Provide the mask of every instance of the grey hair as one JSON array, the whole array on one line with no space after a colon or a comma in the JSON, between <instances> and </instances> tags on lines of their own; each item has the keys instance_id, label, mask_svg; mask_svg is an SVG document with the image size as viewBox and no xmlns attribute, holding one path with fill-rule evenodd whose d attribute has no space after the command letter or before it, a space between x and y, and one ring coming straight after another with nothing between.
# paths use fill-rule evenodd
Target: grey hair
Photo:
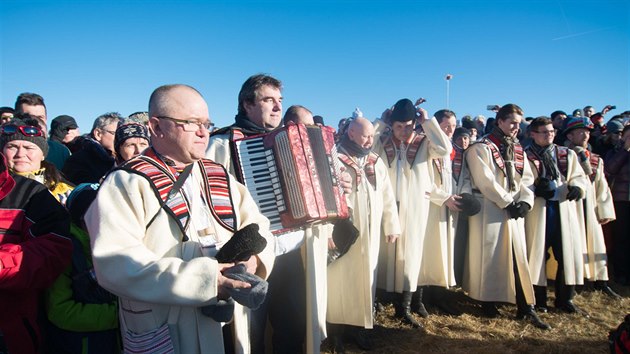
<instances>
[{"instance_id":1,"label":"grey hair","mask_svg":"<svg viewBox=\"0 0 630 354\"><path fill-rule=\"evenodd\" d=\"M95 129L103 129L107 126L113 123L117 124L125 118L119 113L117 112L108 112L97 117L94 122L93 125L91 132L93 133Z\"/></svg>"}]
</instances>

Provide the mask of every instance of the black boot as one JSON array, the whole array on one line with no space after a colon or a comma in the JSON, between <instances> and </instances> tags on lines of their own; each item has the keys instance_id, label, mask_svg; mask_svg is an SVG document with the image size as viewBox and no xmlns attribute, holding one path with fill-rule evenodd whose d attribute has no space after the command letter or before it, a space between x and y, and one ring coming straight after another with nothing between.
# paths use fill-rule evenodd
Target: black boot
<instances>
[{"instance_id":1,"label":"black boot","mask_svg":"<svg viewBox=\"0 0 630 354\"><path fill-rule=\"evenodd\" d=\"M547 303L547 287L543 286L538 286L534 285L534 290L536 305L535 303L535 308L537 312L542 313L546 313L548 312Z\"/></svg>"},{"instance_id":2,"label":"black boot","mask_svg":"<svg viewBox=\"0 0 630 354\"><path fill-rule=\"evenodd\" d=\"M521 306L518 307L516 318L520 320L525 320L529 322L534 326L541 329L548 330L552 328L549 325L541 320L538 316L534 308L534 305L527 305L523 307Z\"/></svg>"},{"instance_id":3,"label":"black boot","mask_svg":"<svg viewBox=\"0 0 630 354\"><path fill-rule=\"evenodd\" d=\"M411 312L415 313L424 318L427 318L429 315L424 305L424 301L426 301L427 296L425 296L429 294L429 287L417 287L416 293L413 293L411 307Z\"/></svg>"},{"instance_id":4,"label":"black boot","mask_svg":"<svg viewBox=\"0 0 630 354\"><path fill-rule=\"evenodd\" d=\"M595 281L594 288L595 290L603 292L605 294L610 297L614 299L623 299L620 295L615 292L608 286L607 281Z\"/></svg>"},{"instance_id":5,"label":"black boot","mask_svg":"<svg viewBox=\"0 0 630 354\"><path fill-rule=\"evenodd\" d=\"M482 302L482 310L485 317L492 318L496 318L500 316L500 314L495 303L493 302Z\"/></svg>"},{"instance_id":6,"label":"black boot","mask_svg":"<svg viewBox=\"0 0 630 354\"><path fill-rule=\"evenodd\" d=\"M525 320L529 322L534 326L541 329L548 330L552 328L549 325L541 320L538 316L534 308L534 304L528 304L525 297L525 293L521 283L519 275L517 265L514 266L515 280L516 299L517 311L516 318L520 320Z\"/></svg>"},{"instance_id":7,"label":"black boot","mask_svg":"<svg viewBox=\"0 0 630 354\"><path fill-rule=\"evenodd\" d=\"M327 322L328 332L332 342L333 349L333 353L343 354L345 351L344 341L343 341L345 329L345 325L328 323Z\"/></svg>"},{"instance_id":8,"label":"black boot","mask_svg":"<svg viewBox=\"0 0 630 354\"><path fill-rule=\"evenodd\" d=\"M353 337L356 344L360 349L367 351L373 349L374 345L372 338L371 338L369 330L364 328L355 328L353 331Z\"/></svg>"},{"instance_id":9,"label":"black boot","mask_svg":"<svg viewBox=\"0 0 630 354\"><path fill-rule=\"evenodd\" d=\"M423 325L414 318L410 310L411 302L413 293L405 290L402 294L401 305L401 311L399 317L403 322L412 326L415 328L423 328Z\"/></svg>"},{"instance_id":10,"label":"black boot","mask_svg":"<svg viewBox=\"0 0 630 354\"><path fill-rule=\"evenodd\" d=\"M455 302L453 299L453 295L450 291L445 288L441 287L431 287L432 297L433 301L432 303L440 309L440 311L448 315L454 316L458 316L462 315L462 311L457 307Z\"/></svg>"},{"instance_id":11,"label":"black boot","mask_svg":"<svg viewBox=\"0 0 630 354\"><path fill-rule=\"evenodd\" d=\"M589 317L587 313L579 308L574 304L572 300L574 296L575 292L575 286L571 285L566 285L565 282L564 272L561 267L560 264L557 273L555 282L556 294L556 298L554 302L554 306L559 310L568 313L574 313L581 314L587 317Z\"/></svg>"}]
</instances>

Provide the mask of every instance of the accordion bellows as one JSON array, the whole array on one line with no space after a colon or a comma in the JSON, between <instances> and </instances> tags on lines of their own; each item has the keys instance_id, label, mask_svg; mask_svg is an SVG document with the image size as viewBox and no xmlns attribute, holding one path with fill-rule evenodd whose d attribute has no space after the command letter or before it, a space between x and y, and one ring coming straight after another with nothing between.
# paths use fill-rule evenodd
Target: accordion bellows
<instances>
[{"instance_id":1,"label":"accordion bellows","mask_svg":"<svg viewBox=\"0 0 630 354\"><path fill-rule=\"evenodd\" d=\"M348 217L348 210L341 186L339 184L340 168L334 141L334 131L331 127L307 126L301 124L293 124L269 133L235 140L233 146L238 160L236 166L240 181L247 187L262 213L271 221L271 230L277 233L281 230L297 228L310 224Z\"/></svg>"}]
</instances>

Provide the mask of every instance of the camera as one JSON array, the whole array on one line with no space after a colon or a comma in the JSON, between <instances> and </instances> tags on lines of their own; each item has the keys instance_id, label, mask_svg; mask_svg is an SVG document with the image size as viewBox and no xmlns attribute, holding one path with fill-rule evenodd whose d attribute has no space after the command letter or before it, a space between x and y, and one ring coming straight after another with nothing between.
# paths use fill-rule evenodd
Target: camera
<instances>
[{"instance_id":1,"label":"camera","mask_svg":"<svg viewBox=\"0 0 630 354\"><path fill-rule=\"evenodd\" d=\"M496 105L487 105L487 110L492 111L496 110L499 107Z\"/></svg>"},{"instance_id":2,"label":"camera","mask_svg":"<svg viewBox=\"0 0 630 354\"><path fill-rule=\"evenodd\" d=\"M610 111L611 110L616 109L616 106L614 105L608 105Z\"/></svg>"}]
</instances>

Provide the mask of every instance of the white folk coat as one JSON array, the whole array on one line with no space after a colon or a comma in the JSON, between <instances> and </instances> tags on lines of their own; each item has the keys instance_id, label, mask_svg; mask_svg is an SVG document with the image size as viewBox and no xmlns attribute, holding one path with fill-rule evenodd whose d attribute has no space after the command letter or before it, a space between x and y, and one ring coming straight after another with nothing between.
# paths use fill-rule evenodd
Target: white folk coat
<instances>
[{"instance_id":1,"label":"white folk coat","mask_svg":"<svg viewBox=\"0 0 630 354\"><path fill-rule=\"evenodd\" d=\"M422 261L423 247L430 203L429 197L432 187L432 173L431 159L447 156L451 153L452 147L451 142L440 128L436 118L431 118L422 124L423 129L426 136L422 142L412 163L408 162L404 153L402 159L389 162L385 161L388 166L388 172L394 193L397 197L399 218L402 231L400 238L395 244L389 244L382 240L378 268L377 287L392 292L415 291L418 285L418 278ZM385 160L387 160L383 142L380 137L381 133L377 132L375 136L374 151ZM391 135L386 139L392 139Z\"/></svg>"},{"instance_id":2,"label":"white folk coat","mask_svg":"<svg viewBox=\"0 0 630 354\"><path fill-rule=\"evenodd\" d=\"M567 176L561 175L557 193L558 197L558 205L561 228L562 252L564 263L563 267L566 285L576 285L583 284L584 272L585 237L584 228L584 219L578 216L578 208L583 200L571 201L566 199L568 185L578 187L584 192L587 188L588 180L573 150L568 150L567 161ZM529 267L533 285L542 286L547 286L547 269L546 265L547 251L545 243L546 225L546 199L536 196L532 209L525 218L525 222ZM529 161L530 166L534 175L534 181L538 176L538 171L533 162Z\"/></svg>"},{"instance_id":3,"label":"white folk coat","mask_svg":"<svg viewBox=\"0 0 630 354\"><path fill-rule=\"evenodd\" d=\"M606 219L614 220L616 217L612 196L606 179L604 175L604 163L601 157L597 157L598 164L593 173L592 179L586 189L586 196L584 201L578 209L578 214L585 222L584 224L586 236L586 258L584 263L585 267L585 278L590 281L608 281L607 254L602 227L599 222Z\"/></svg>"},{"instance_id":4,"label":"white folk coat","mask_svg":"<svg viewBox=\"0 0 630 354\"><path fill-rule=\"evenodd\" d=\"M453 214L444 203L453 193L453 182L450 157L435 159L439 162L432 162L433 174L433 185L430 194L430 205L428 214L426 235L424 240L422 262L418 282L420 286L427 285L438 286L447 288L456 285L454 271L454 243L455 231Z\"/></svg>"},{"instance_id":5,"label":"white folk coat","mask_svg":"<svg viewBox=\"0 0 630 354\"><path fill-rule=\"evenodd\" d=\"M511 219L504 208L513 202L523 201L533 206L534 195L532 189L533 175L529 164L525 160L522 177L510 163L508 168L512 168L517 191L509 191L507 177L495 162L490 148L483 143L479 142L470 146L466 151L464 157L465 165L460 178L469 179L473 194L480 202L481 208L479 213L469 218L469 238L462 286L471 298L478 300L515 303L515 280L513 266L517 265L527 304L534 304L533 288L527 263L524 218Z\"/></svg>"},{"instance_id":6,"label":"white folk coat","mask_svg":"<svg viewBox=\"0 0 630 354\"><path fill-rule=\"evenodd\" d=\"M352 325L367 328L373 328L373 305L376 287L375 281L380 244L385 235L401 234L396 205L385 163L379 158L375 164L376 180L376 187L372 186L363 175L361 182L358 186L356 172L353 168L346 167L353 180L353 192L347 196L348 204L352 211L352 219L355 226L360 232L360 236L346 254L331 263L328 267L328 308L327 321L331 323Z\"/></svg>"},{"instance_id":7,"label":"white folk coat","mask_svg":"<svg viewBox=\"0 0 630 354\"><path fill-rule=\"evenodd\" d=\"M200 239L192 222L187 233L190 240L182 243L182 233L173 218L165 211L147 179L137 174L120 170L109 174L101 186L96 199L86 212L85 221L90 235L96 276L102 286L118 296L121 309L120 320L129 331L138 334L149 332L165 324L170 314L179 312L169 334L175 338L176 353L224 353L224 348L221 324L201 314L200 307L217 303L217 284L218 264L216 260L202 255ZM259 256L257 275L266 278L271 271L275 257L272 236L269 230L269 221L259 211L245 187L230 177L230 194L236 213L236 229L256 222L260 227L260 232L267 240L267 247ZM234 319L236 334L236 350L240 353L250 353L246 310L237 303ZM233 233L211 218L218 240L228 240ZM196 164L186 182L194 186L205 177ZM154 222L147 228L148 223L157 212Z\"/></svg>"},{"instance_id":8,"label":"white folk coat","mask_svg":"<svg viewBox=\"0 0 630 354\"><path fill-rule=\"evenodd\" d=\"M327 300L327 263L328 239L332 234L332 224L324 224L305 229L305 240L301 247L301 251L305 272L307 298L306 299L306 330L306 347L307 353L320 353L320 343L327 337L325 322L326 318ZM224 166L232 176L236 176L233 162L231 158L230 134L211 135L206 153L206 157Z\"/></svg>"}]
</instances>

